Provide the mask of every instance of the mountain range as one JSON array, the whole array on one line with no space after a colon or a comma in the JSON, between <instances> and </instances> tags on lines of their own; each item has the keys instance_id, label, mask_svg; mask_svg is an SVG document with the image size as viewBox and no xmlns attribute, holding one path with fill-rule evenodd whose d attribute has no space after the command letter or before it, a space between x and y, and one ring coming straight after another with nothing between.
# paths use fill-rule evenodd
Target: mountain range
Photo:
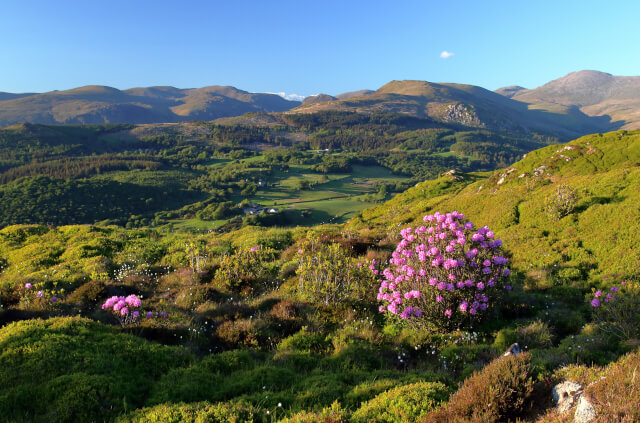
<instances>
[{"instance_id":1,"label":"mountain range","mask_svg":"<svg viewBox=\"0 0 640 423\"><path fill-rule=\"evenodd\" d=\"M227 86L211 86L195 89L181 89L165 86L160 86L119 90L111 87L91 85L63 91L56 91L38 94L22 94L0 93L0 126L23 122L53 124L137 123L179 122L193 120L211 120L222 117L236 116L251 112L278 112L288 110L302 104L297 101L289 101L275 94L251 93Z\"/></svg>"},{"instance_id":2,"label":"mountain range","mask_svg":"<svg viewBox=\"0 0 640 423\"><path fill-rule=\"evenodd\" d=\"M526 133L533 132L568 139L585 134L620 129L640 129L640 76L617 76L595 71L581 71L572 73L534 89L512 86L492 91L474 85L407 80L390 82L376 90L361 90L336 95L322 94L307 97L303 102L287 100L276 94L251 93L228 86L214 86L192 89L182 89L166 86L147 87L122 90L104 86L86 86L64 91L16 94L0 92L0 127L22 122L57 124L181 122L192 120L211 120L242 115L249 112L268 113L278 112L293 113L313 113L321 111L348 111L370 113L376 111L394 112L420 117L430 117L440 121L459 124L470 127Z\"/></svg>"},{"instance_id":3,"label":"mountain range","mask_svg":"<svg viewBox=\"0 0 640 423\"><path fill-rule=\"evenodd\" d=\"M612 126L624 129L640 129L640 76L615 76L602 72L586 70L587 71L574 72L534 89L525 89L521 87L506 87L495 91L509 98L529 104L529 108L547 111L553 113L568 107L577 107L584 114L594 117L606 117L610 119Z\"/></svg>"}]
</instances>

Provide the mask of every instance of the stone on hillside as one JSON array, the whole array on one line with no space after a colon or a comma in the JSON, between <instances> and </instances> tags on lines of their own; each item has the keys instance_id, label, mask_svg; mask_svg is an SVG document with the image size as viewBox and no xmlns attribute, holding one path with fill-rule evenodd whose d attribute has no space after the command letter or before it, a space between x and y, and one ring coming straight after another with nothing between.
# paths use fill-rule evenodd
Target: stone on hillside
<instances>
[{"instance_id":1,"label":"stone on hillside","mask_svg":"<svg viewBox=\"0 0 640 423\"><path fill-rule=\"evenodd\" d=\"M571 409L576 403L582 394L584 388L579 384L574 382L566 381L555 386L552 390L552 396L558 410L563 413Z\"/></svg>"},{"instance_id":2,"label":"stone on hillside","mask_svg":"<svg viewBox=\"0 0 640 423\"><path fill-rule=\"evenodd\" d=\"M509 347L503 355L505 357L512 355L516 356L521 353L521 349L518 343L514 343Z\"/></svg>"},{"instance_id":3,"label":"stone on hillside","mask_svg":"<svg viewBox=\"0 0 640 423\"><path fill-rule=\"evenodd\" d=\"M592 421L596 416L596 411L593 405L586 399L584 395L581 395L577 406L575 411L574 418L574 423L587 423Z\"/></svg>"}]
</instances>

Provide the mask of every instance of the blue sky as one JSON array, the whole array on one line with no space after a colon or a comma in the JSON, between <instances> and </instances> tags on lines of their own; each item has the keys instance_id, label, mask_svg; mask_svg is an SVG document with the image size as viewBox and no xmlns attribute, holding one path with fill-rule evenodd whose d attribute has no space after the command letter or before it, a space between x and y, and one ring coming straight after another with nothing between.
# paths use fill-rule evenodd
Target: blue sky
<instances>
[{"instance_id":1,"label":"blue sky","mask_svg":"<svg viewBox=\"0 0 640 423\"><path fill-rule=\"evenodd\" d=\"M456 82L478 85L490 89L516 84L532 88L576 70L593 69L620 75L640 75L640 33L637 29L640 1L555 0L551 1L453 1L297 0L217 1L111 0L53 1L7 0L0 6L0 92L41 92L93 84L107 85L122 89L138 86L170 85L182 88L229 84L251 92L282 92L309 95L322 92L332 94L367 88L374 90L392 79L417 79L435 82ZM447 58L440 57L443 51L454 53Z\"/></svg>"}]
</instances>

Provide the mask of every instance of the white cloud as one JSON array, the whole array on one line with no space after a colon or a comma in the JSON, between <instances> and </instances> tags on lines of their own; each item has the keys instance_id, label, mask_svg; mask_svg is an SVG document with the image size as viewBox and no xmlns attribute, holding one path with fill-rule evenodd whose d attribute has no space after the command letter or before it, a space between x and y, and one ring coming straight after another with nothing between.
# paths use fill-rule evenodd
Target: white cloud
<instances>
[{"instance_id":1,"label":"white cloud","mask_svg":"<svg viewBox=\"0 0 640 423\"><path fill-rule=\"evenodd\" d=\"M295 101L301 101L303 100L307 97L303 95L293 94L288 94L284 92L270 92L266 94L273 94L278 95L288 100Z\"/></svg>"},{"instance_id":2,"label":"white cloud","mask_svg":"<svg viewBox=\"0 0 640 423\"><path fill-rule=\"evenodd\" d=\"M440 58L445 59L446 59L454 55L455 53L444 50L440 54Z\"/></svg>"}]
</instances>

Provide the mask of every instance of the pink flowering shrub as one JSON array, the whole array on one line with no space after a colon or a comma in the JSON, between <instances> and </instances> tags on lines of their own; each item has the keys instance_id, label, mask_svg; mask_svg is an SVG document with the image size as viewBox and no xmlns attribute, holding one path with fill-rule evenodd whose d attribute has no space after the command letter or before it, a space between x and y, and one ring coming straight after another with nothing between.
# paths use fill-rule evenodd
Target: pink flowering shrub
<instances>
[{"instance_id":1,"label":"pink flowering shrub","mask_svg":"<svg viewBox=\"0 0 640 423\"><path fill-rule=\"evenodd\" d=\"M599 323L600 328L605 331L614 335L623 340L640 337L640 282L624 281L618 286L614 285L607 290L594 290L590 303L593 309L595 321Z\"/></svg>"},{"instance_id":2,"label":"pink flowering shrub","mask_svg":"<svg viewBox=\"0 0 640 423\"><path fill-rule=\"evenodd\" d=\"M138 322L142 312L141 308L142 302L138 296L132 294L126 297L122 296L113 296L106 300L102 307L103 310L109 310L114 314L121 324L123 326L131 325Z\"/></svg>"},{"instance_id":3,"label":"pink flowering shrub","mask_svg":"<svg viewBox=\"0 0 640 423\"><path fill-rule=\"evenodd\" d=\"M392 255L389 267L384 270L377 297L381 304L379 310L418 324L425 324L442 329L450 329L467 325L480 320L492 304L498 300L502 291L512 289L505 282L511 271L506 267L508 261L502 254L502 243L487 226L474 230L474 224L465 220L463 215L455 211L445 215L437 213L423 217L425 225L415 229L407 228L401 231L402 239Z\"/></svg>"},{"instance_id":4,"label":"pink flowering shrub","mask_svg":"<svg viewBox=\"0 0 640 423\"><path fill-rule=\"evenodd\" d=\"M32 309L44 311L52 311L60 307L60 298L64 293L64 289L57 291L53 289L44 289L45 283L43 282L27 282L19 288L21 308L28 309Z\"/></svg>"}]
</instances>

